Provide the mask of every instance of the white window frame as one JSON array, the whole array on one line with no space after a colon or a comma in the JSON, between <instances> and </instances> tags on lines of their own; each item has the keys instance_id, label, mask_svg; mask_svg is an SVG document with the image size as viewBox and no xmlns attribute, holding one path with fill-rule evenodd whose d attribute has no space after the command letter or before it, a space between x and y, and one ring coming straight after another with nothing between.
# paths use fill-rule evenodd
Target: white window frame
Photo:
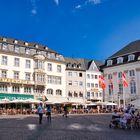
<instances>
[{"instance_id":1,"label":"white window frame","mask_svg":"<svg viewBox=\"0 0 140 140\"><path fill-rule=\"evenodd\" d=\"M133 61L135 59L135 55L133 54L129 55L128 56L128 61Z\"/></svg>"},{"instance_id":2,"label":"white window frame","mask_svg":"<svg viewBox=\"0 0 140 140\"><path fill-rule=\"evenodd\" d=\"M119 57L118 59L117 57L117 64L119 64L123 63L123 57Z\"/></svg>"},{"instance_id":3,"label":"white window frame","mask_svg":"<svg viewBox=\"0 0 140 140\"><path fill-rule=\"evenodd\" d=\"M112 60L107 60L107 66L111 66L113 62Z\"/></svg>"}]
</instances>

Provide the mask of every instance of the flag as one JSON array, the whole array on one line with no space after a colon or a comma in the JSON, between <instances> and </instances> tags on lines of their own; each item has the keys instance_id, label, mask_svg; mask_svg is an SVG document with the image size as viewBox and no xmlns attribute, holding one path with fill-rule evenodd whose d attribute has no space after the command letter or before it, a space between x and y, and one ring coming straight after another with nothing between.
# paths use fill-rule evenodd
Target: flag
<instances>
[{"instance_id":1,"label":"flag","mask_svg":"<svg viewBox=\"0 0 140 140\"><path fill-rule=\"evenodd\" d=\"M105 81L103 75L99 75L99 84L102 89L105 89L106 88Z\"/></svg>"},{"instance_id":2,"label":"flag","mask_svg":"<svg viewBox=\"0 0 140 140\"><path fill-rule=\"evenodd\" d=\"M122 75L123 86L126 87L128 87L128 81L126 80L126 76L124 72Z\"/></svg>"}]
</instances>

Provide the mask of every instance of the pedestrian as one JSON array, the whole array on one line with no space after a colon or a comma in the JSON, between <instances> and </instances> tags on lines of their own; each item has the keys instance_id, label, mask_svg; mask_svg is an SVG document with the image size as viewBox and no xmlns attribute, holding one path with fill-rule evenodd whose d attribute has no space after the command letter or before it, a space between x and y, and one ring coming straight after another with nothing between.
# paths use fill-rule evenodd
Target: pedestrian
<instances>
[{"instance_id":1,"label":"pedestrian","mask_svg":"<svg viewBox=\"0 0 140 140\"><path fill-rule=\"evenodd\" d=\"M67 117L65 118L69 117L67 116L68 112L68 108L65 104L64 106L64 112L63 117Z\"/></svg>"},{"instance_id":2,"label":"pedestrian","mask_svg":"<svg viewBox=\"0 0 140 140\"><path fill-rule=\"evenodd\" d=\"M46 113L47 117L48 123L51 123L51 106L49 105L47 105L47 115Z\"/></svg>"},{"instance_id":3,"label":"pedestrian","mask_svg":"<svg viewBox=\"0 0 140 140\"><path fill-rule=\"evenodd\" d=\"M43 112L44 114L42 103L40 103L37 109L37 113L39 114L39 124L42 124Z\"/></svg>"}]
</instances>

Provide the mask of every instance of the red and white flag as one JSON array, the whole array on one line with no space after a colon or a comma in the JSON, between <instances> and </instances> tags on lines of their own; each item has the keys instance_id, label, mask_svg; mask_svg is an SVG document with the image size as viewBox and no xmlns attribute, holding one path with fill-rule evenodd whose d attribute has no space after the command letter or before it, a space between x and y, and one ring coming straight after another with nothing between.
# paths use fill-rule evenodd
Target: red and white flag
<instances>
[{"instance_id":1,"label":"red and white flag","mask_svg":"<svg viewBox=\"0 0 140 140\"><path fill-rule=\"evenodd\" d=\"M126 76L124 72L122 75L123 86L126 87L128 87L128 81L126 80Z\"/></svg>"},{"instance_id":2,"label":"red and white flag","mask_svg":"<svg viewBox=\"0 0 140 140\"><path fill-rule=\"evenodd\" d=\"M105 81L103 75L99 75L99 84L102 89L105 89L106 88Z\"/></svg>"}]
</instances>

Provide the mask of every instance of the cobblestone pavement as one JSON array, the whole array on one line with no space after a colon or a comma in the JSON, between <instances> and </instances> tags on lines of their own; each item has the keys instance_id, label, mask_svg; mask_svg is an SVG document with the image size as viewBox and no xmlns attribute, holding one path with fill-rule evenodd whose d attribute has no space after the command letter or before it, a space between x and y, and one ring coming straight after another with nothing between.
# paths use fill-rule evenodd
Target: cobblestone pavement
<instances>
[{"instance_id":1,"label":"cobblestone pavement","mask_svg":"<svg viewBox=\"0 0 140 140\"><path fill-rule=\"evenodd\" d=\"M140 130L130 130L114 129L110 129L108 126L111 116L107 114L101 115L71 115L67 118L63 118L63 117L59 115L57 116L53 116L51 124L48 124L46 116L44 116L43 120L43 124L39 125L38 122L38 117L37 115L29 116L19 116L21 115L15 116L0 116L0 140L140 140Z\"/></svg>"}]
</instances>

